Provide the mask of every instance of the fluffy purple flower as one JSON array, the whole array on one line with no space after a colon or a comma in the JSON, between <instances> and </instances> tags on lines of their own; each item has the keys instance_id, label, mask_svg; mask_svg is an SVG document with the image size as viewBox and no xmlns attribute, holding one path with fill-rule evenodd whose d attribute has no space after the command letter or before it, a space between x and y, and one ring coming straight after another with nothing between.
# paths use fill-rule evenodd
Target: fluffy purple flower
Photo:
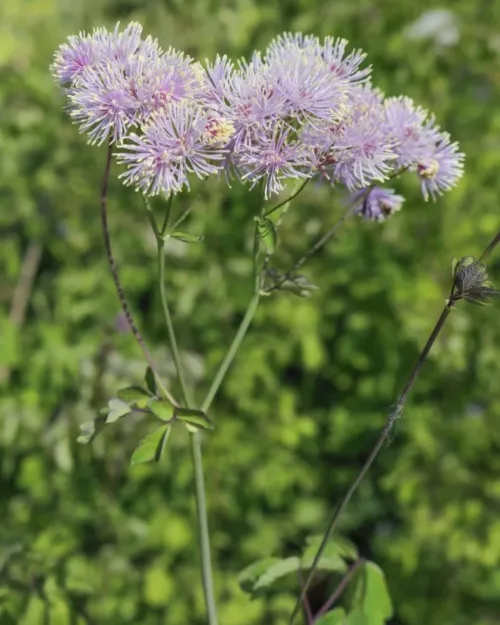
<instances>
[{"instance_id":1,"label":"fluffy purple flower","mask_svg":"<svg viewBox=\"0 0 500 625\"><path fill-rule=\"evenodd\" d=\"M277 123L284 117L284 103L280 95L271 89L265 74L254 63L248 64L241 63L238 69L226 78L226 89L222 98L213 103L215 109L219 114L233 123L235 131L233 137L232 148L235 153L250 146L255 136L259 135L264 128Z\"/></svg>"},{"instance_id":2,"label":"fluffy purple flower","mask_svg":"<svg viewBox=\"0 0 500 625\"><path fill-rule=\"evenodd\" d=\"M380 222L400 210L404 201L404 197L395 193L393 189L383 188L376 186L362 189L351 196L349 202L356 206L356 213L367 220Z\"/></svg>"},{"instance_id":3,"label":"fluffy purple flower","mask_svg":"<svg viewBox=\"0 0 500 625\"><path fill-rule=\"evenodd\" d=\"M421 159L417 166L417 174L421 183L422 192L426 201L430 196L435 200L437 195L441 195L446 191L454 187L463 174L463 166L464 154L460 152L457 143L451 143L447 133L440 133L438 141L429 157Z\"/></svg>"},{"instance_id":4,"label":"fluffy purple flower","mask_svg":"<svg viewBox=\"0 0 500 625\"><path fill-rule=\"evenodd\" d=\"M307 154L303 146L298 142L290 139L291 129L276 127L273 133L263 133L250 148L238 155L237 166L241 172L241 179L251 181L253 188L262 178L264 182L264 195L266 199L284 189L284 181L293 178L307 178L312 174L306 170L308 165Z\"/></svg>"},{"instance_id":5,"label":"fluffy purple flower","mask_svg":"<svg viewBox=\"0 0 500 625\"><path fill-rule=\"evenodd\" d=\"M348 41L344 39L335 39L331 37L326 37L323 45L322 56L325 61L328 65L330 72L351 84L360 84L367 80L371 72L371 67L360 69L361 65L367 55L360 50L354 50L345 57L345 51Z\"/></svg>"},{"instance_id":6,"label":"fluffy purple flower","mask_svg":"<svg viewBox=\"0 0 500 625\"><path fill-rule=\"evenodd\" d=\"M451 143L448 133L442 132L436 124L434 118L424 109L415 106L409 97L389 98L385 104L386 117L388 129L396 139L397 143L395 149L398 157L397 164L399 168L404 168L417 173L425 200L433 198L456 185L463 173L463 166L464 154L459 151L457 143Z\"/></svg>"},{"instance_id":7,"label":"fluffy purple flower","mask_svg":"<svg viewBox=\"0 0 500 625\"><path fill-rule=\"evenodd\" d=\"M434 117L421 107L415 106L412 100L406 96L397 98L388 98L385 102L385 111L388 131L393 135L397 142L396 151L398 158L398 165L402 168L409 166L428 155L430 146L433 146L438 138L439 129L435 124Z\"/></svg>"},{"instance_id":8,"label":"fluffy purple flower","mask_svg":"<svg viewBox=\"0 0 500 625\"><path fill-rule=\"evenodd\" d=\"M70 36L67 43L62 44L55 53L51 70L56 79L63 85L70 84L81 75L85 69L95 67L101 64L111 63L117 65L126 66L129 60L142 49L142 54L146 52L150 55L158 51L158 45L149 36L143 43L141 39L142 27L138 22L130 22L123 32L119 32L119 22L111 33L104 28L95 28L92 34L81 33L76 36Z\"/></svg>"},{"instance_id":9,"label":"fluffy purple flower","mask_svg":"<svg viewBox=\"0 0 500 625\"><path fill-rule=\"evenodd\" d=\"M360 69L360 65L366 59L366 54L359 50L355 50L346 55L346 47L349 42L345 39L336 39L332 37L326 37L322 43L315 35L305 35L301 33L293 33L287 32L275 38L268 47L267 58L279 58L290 50L299 49L306 51L308 55L320 58L326 63L330 72L335 76L351 84L362 83L368 78L371 72L371 67Z\"/></svg>"},{"instance_id":10,"label":"fluffy purple flower","mask_svg":"<svg viewBox=\"0 0 500 625\"><path fill-rule=\"evenodd\" d=\"M370 67L362 67L366 55L359 50L347 51L347 40L328 37L322 40L312 35L286 33L275 38L264 53L255 52L249 60L234 64L226 57L218 57L204 68L173 48L164 53L151 37L142 38L142 27L134 21L120 31L118 24L112 32L103 28L73 36L57 50L51 69L57 80L66 87L69 114L92 143L127 143L118 158L129 166L123 180L148 192L176 192L188 184L187 174L202 176L224 169L228 181L233 174L253 185L264 179L265 198L284 189L287 180L320 175L355 192L409 170L418 176L424 197L434 197L454 186L463 172L463 155L427 112L405 97L385 99L369 82ZM375 216L371 207L380 204L377 193L371 192L366 205Z\"/></svg>"},{"instance_id":11,"label":"fluffy purple flower","mask_svg":"<svg viewBox=\"0 0 500 625\"><path fill-rule=\"evenodd\" d=\"M70 83L86 68L92 66L96 61L97 55L94 43L92 37L84 33L77 35L68 36L68 42L61 45L56 52L51 69L52 73L59 83L63 85Z\"/></svg>"},{"instance_id":12,"label":"fluffy purple flower","mask_svg":"<svg viewBox=\"0 0 500 625\"><path fill-rule=\"evenodd\" d=\"M367 187L372 181L384 181L394 170L394 162L396 155L394 151L395 141L387 131L381 93L372 89L368 84L353 88L350 93L348 106L349 112L341 123L325 125L321 128L306 127L302 135L302 140L313 148L317 168L326 178L344 185L351 191L361 187Z\"/></svg>"},{"instance_id":13,"label":"fluffy purple flower","mask_svg":"<svg viewBox=\"0 0 500 625\"><path fill-rule=\"evenodd\" d=\"M282 97L285 115L301 123L305 120L312 124L319 120L327 120L334 121L342 118L345 108L347 90L346 83L331 73L327 64L316 54L309 53L308 49L293 48L284 50L279 54L267 60L268 66L267 70L268 82L272 90Z\"/></svg>"},{"instance_id":14,"label":"fluffy purple flower","mask_svg":"<svg viewBox=\"0 0 500 625\"><path fill-rule=\"evenodd\" d=\"M301 122L305 120L313 124L318 120L335 121L342 117L348 89L348 81L331 70L329 65L323 57L323 49L317 37L286 34L277 38L271 43L264 57L264 66L269 86L282 97L285 105L285 114Z\"/></svg>"},{"instance_id":15,"label":"fluffy purple flower","mask_svg":"<svg viewBox=\"0 0 500 625\"><path fill-rule=\"evenodd\" d=\"M222 167L221 162L224 158L224 144L228 134L228 127L219 119L219 128L225 128L226 132L220 132L220 141L214 134L214 124L201 108L191 103L179 102L167 106L153 115L148 123L143 127L141 135L131 134L126 140L117 156L119 162L127 165L127 170L120 176L125 184L135 186L137 190L153 195L161 193L167 194L176 193L185 187L189 188L188 174L193 173L200 178L217 173Z\"/></svg>"},{"instance_id":16,"label":"fluffy purple flower","mask_svg":"<svg viewBox=\"0 0 500 625\"><path fill-rule=\"evenodd\" d=\"M123 139L130 127L137 122L140 111L140 103L130 87L130 81L119 67L109 64L100 66L98 71L89 66L79 75L75 86L68 91L70 116L80 126L80 132L88 134L90 144L101 144L108 139L115 143Z\"/></svg>"},{"instance_id":17,"label":"fluffy purple flower","mask_svg":"<svg viewBox=\"0 0 500 625\"><path fill-rule=\"evenodd\" d=\"M192 100L200 91L201 87L197 70L191 59L174 50L170 50L153 59L145 59L139 56L135 62L130 64L127 74L131 91L140 104L141 122L147 121L150 116L172 102L178 102L182 100Z\"/></svg>"},{"instance_id":18,"label":"fluffy purple flower","mask_svg":"<svg viewBox=\"0 0 500 625\"><path fill-rule=\"evenodd\" d=\"M142 27L133 21L120 33L118 24L112 33L103 28L94 30L92 35L80 35L59 48L51 71L63 83L70 83L67 93L69 102L68 109L71 117L80 127L80 131L89 135L89 142L100 144L106 141L119 143L131 129L145 123L153 113L173 102L197 97L201 89L200 72L189 58L182 53L171 49L163 53L156 42L151 37L141 40Z\"/></svg>"}]
</instances>

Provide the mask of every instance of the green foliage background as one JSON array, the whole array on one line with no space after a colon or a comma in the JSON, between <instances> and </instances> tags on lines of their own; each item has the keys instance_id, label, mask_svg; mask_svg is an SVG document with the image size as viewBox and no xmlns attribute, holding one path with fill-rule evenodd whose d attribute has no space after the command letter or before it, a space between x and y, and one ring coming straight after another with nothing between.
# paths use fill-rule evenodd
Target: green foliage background
<instances>
[{"instance_id":1,"label":"green foliage background","mask_svg":"<svg viewBox=\"0 0 500 625\"><path fill-rule=\"evenodd\" d=\"M432 111L467 153L466 175L458 188L437 203L425 204L411 180L400 183L407 200L404 210L385 225L347 224L340 237L308 264L306 274L322 288L308 301L284 295L264 300L247 340L211 413L217 431L205 437L205 464L221 624L284 623L295 598L291 591L250 602L237 585L236 573L258 557L295 554L307 536L323 529L329 512L368 452L397 393L444 303L453 256L479 254L500 226L500 0L443 0L438 6L453 11L461 35L455 45L443 46L434 38L408 39L405 28L436 3L426 0L335 0L19 0L0 3L0 375L1 561L12 556L0 579L0 624L38 625L44 622L44 595L50 602L50 625L139 623L143 625L203 623L188 436L171 436L166 459L158 466L128 467L131 451L149 424L121 421L86 448L75 444L79 423L89 419L120 387L140 381L145 368L132 337L117 330L118 302L106 267L99 222L98 195L105 151L88 148L61 110L63 101L47 70L53 50L67 35L93 26L137 19L166 46L170 44L202 58L225 52L235 57L263 46L281 30L297 30L342 36L368 52L376 83L390 95L405 93ZM500 611L500 375L498 306L486 309L459 306L432 353L394 438L351 503L342 528L386 573L399 624L486 625L498 622ZM236 185L229 193L221 184L199 185L190 231L206 235L202 245L171 244L168 259L168 285L189 380L200 398L237 326L249 298L251 221L258 199ZM114 181L111 190L111 227L122 278L157 362L167 378L173 376L154 281L154 244L137 195ZM342 213L341 197L325 187L312 185L293 206L283 232L277 263L284 268ZM30 261L36 273L24 319L20 275ZM325 599L326 585L316 588L313 601ZM500 262L494 258L490 269L499 282Z\"/></svg>"}]
</instances>

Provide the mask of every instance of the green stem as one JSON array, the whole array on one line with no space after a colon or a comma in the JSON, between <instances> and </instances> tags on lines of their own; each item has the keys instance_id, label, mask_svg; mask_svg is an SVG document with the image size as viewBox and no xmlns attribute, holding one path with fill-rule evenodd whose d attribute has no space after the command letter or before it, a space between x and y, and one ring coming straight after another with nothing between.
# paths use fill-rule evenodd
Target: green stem
<instances>
[{"instance_id":1,"label":"green stem","mask_svg":"<svg viewBox=\"0 0 500 625\"><path fill-rule=\"evenodd\" d=\"M264 211L264 216L267 217L283 206L288 203L300 194L307 184L311 178L306 178L305 180L296 191L291 194L288 198L267 210L268 211Z\"/></svg>"},{"instance_id":2,"label":"green stem","mask_svg":"<svg viewBox=\"0 0 500 625\"><path fill-rule=\"evenodd\" d=\"M253 294L246 311L235 336L219 368L204 400L201 409L205 412L207 412L231 365L251 323L255 314L260 300L261 282L261 278L259 264L259 258L260 244L258 226L256 221L254 233L253 246Z\"/></svg>"},{"instance_id":3,"label":"green stem","mask_svg":"<svg viewBox=\"0 0 500 625\"><path fill-rule=\"evenodd\" d=\"M195 493L197 514L197 523L202 565L202 580L206 607L209 625L218 625L215 597L213 582L207 509L200 435L199 432L190 433L192 458L194 470ZM172 198L169 198L166 214L160 231L147 198L143 196L146 212L156 237L158 257L158 281L163 312L167 330L168 339L181 389L183 402L186 407L193 407L193 399L185 381L176 338L165 289L165 243L164 236L167 229L172 205Z\"/></svg>"},{"instance_id":4,"label":"green stem","mask_svg":"<svg viewBox=\"0 0 500 625\"><path fill-rule=\"evenodd\" d=\"M196 501L198 534L200 546L202 566L202 580L206 607L209 625L217 625L218 621L213 583L208 520L203 467L200 433L197 431L190 435L191 439L191 449L194 468Z\"/></svg>"},{"instance_id":5,"label":"green stem","mask_svg":"<svg viewBox=\"0 0 500 625\"><path fill-rule=\"evenodd\" d=\"M193 399L185 380L183 370L172 320L165 289L165 241L161 238L157 238L158 262L158 280L161 300L165 323L166 323L168 338L177 375L180 384L183 401L186 407L193 407Z\"/></svg>"},{"instance_id":6,"label":"green stem","mask_svg":"<svg viewBox=\"0 0 500 625\"><path fill-rule=\"evenodd\" d=\"M246 333L252 321L258 306L260 295L258 290L253 296L246 311L245 315L230 346L228 351L219 368L201 407L204 412L207 412L230 367Z\"/></svg>"}]
</instances>

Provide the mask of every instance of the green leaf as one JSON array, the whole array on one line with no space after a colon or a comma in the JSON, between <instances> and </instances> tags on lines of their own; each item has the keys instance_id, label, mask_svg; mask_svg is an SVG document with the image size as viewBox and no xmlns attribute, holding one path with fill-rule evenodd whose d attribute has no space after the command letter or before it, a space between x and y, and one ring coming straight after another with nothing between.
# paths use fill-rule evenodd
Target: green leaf
<instances>
[{"instance_id":1,"label":"green leaf","mask_svg":"<svg viewBox=\"0 0 500 625\"><path fill-rule=\"evenodd\" d=\"M368 625L384 625L385 621L391 617L393 613L392 603L388 592L384 574L382 570L374 562L366 562L355 576L356 584L354 589L353 604L363 612L366 617ZM348 624L351 625L351 619ZM356 621L355 625L359 625Z\"/></svg>"},{"instance_id":2,"label":"green leaf","mask_svg":"<svg viewBox=\"0 0 500 625\"><path fill-rule=\"evenodd\" d=\"M253 588L253 592L257 592L267 588L279 579L291 573L296 573L300 567L300 560L296 557L288 557L270 565L264 573L256 581Z\"/></svg>"},{"instance_id":3,"label":"green leaf","mask_svg":"<svg viewBox=\"0 0 500 625\"><path fill-rule=\"evenodd\" d=\"M457 266L459 262L459 259L455 258L453 258L451 266L452 272L452 278L454 279L456 276Z\"/></svg>"},{"instance_id":4,"label":"green leaf","mask_svg":"<svg viewBox=\"0 0 500 625\"><path fill-rule=\"evenodd\" d=\"M238 574L237 580L242 590L249 593L253 592L254 585L261 576L273 565L281 561L281 558L269 557L257 561L251 564Z\"/></svg>"},{"instance_id":5,"label":"green leaf","mask_svg":"<svg viewBox=\"0 0 500 625\"><path fill-rule=\"evenodd\" d=\"M125 402L120 399L114 398L108 401L109 410L106 419L106 424L112 423L116 421L122 417L128 414L132 411L131 407Z\"/></svg>"},{"instance_id":6,"label":"green leaf","mask_svg":"<svg viewBox=\"0 0 500 625\"><path fill-rule=\"evenodd\" d=\"M151 394L155 396L158 395L157 391L157 387L155 375L150 367L147 367L145 375L145 382L147 389Z\"/></svg>"},{"instance_id":7,"label":"green leaf","mask_svg":"<svg viewBox=\"0 0 500 625\"><path fill-rule=\"evenodd\" d=\"M131 406L134 406L140 408L146 408L151 397L150 393L141 387L137 386L132 386L119 390L117 394L118 398Z\"/></svg>"},{"instance_id":8,"label":"green leaf","mask_svg":"<svg viewBox=\"0 0 500 625\"><path fill-rule=\"evenodd\" d=\"M84 422L78 426L81 432L77 438L77 442L81 444L87 444L91 443L104 427L106 423L106 415L102 415L91 421Z\"/></svg>"},{"instance_id":9,"label":"green leaf","mask_svg":"<svg viewBox=\"0 0 500 625\"><path fill-rule=\"evenodd\" d=\"M271 219L264 217L256 217L258 236L263 242L266 248L267 254L273 254L275 250L278 240L277 230L275 224Z\"/></svg>"},{"instance_id":10,"label":"green leaf","mask_svg":"<svg viewBox=\"0 0 500 625\"><path fill-rule=\"evenodd\" d=\"M349 613L346 623L348 625L371 625L379 621L372 621L371 617L368 617L365 612L358 607Z\"/></svg>"},{"instance_id":11,"label":"green leaf","mask_svg":"<svg viewBox=\"0 0 500 625\"><path fill-rule=\"evenodd\" d=\"M197 429L213 430L214 426L204 411L194 409L184 408L179 408L175 407L174 411L175 417L178 420Z\"/></svg>"},{"instance_id":12,"label":"green leaf","mask_svg":"<svg viewBox=\"0 0 500 625\"><path fill-rule=\"evenodd\" d=\"M348 625L347 617L346 613L344 609L339 607L326 613L318 619L314 621L314 625Z\"/></svg>"},{"instance_id":13,"label":"green leaf","mask_svg":"<svg viewBox=\"0 0 500 625\"><path fill-rule=\"evenodd\" d=\"M133 466L137 464L153 461L159 461L169 437L171 429L170 425L166 425L160 427L152 433L146 436L135 450L132 455L130 463Z\"/></svg>"},{"instance_id":14,"label":"green leaf","mask_svg":"<svg viewBox=\"0 0 500 625\"><path fill-rule=\"evenodd\" d=\"M358 548L353 542L341 535L333 535L328 542L328 546L333 548L338 555L349 560L357 560L359 556ZM314 535L307 538L306 542L308 546L316 546L318 549L323 537L322 535Z\"/></svg>"},{"instance_id":15,"label":"green leaf","mask_svg":"<svg viewBox=\"0 0 500 625\"><path fill-rule=\"evenodd\" d=\"M317 570L327 571L344 572L348 569L345 559L356 559L356 548L345 539L337 537L333 537L327 544L317 565ZM308 544L302 556L302 567L305 571L311 568L315 557L319 549L322 539L321 535L309 539Z\"/></svg>"},{"instance_id":16,"label":"green leaf","mask_svg":"<svg viewBox=\"0 0 500 625\"><path fill-rule=\"evenodd\" d=\"M169 422L174 418L174 412L173 408L171 404L165 400L159 399L154 399L149 402L149 407L152 412L159 418L164 421Z\"/></svg>"},{"instance_id":17,"label":"green leaf","mask_svg":"<svg viewBox=\"0 0 500 625\"><path fill-rule=\"evenodd\" d=\"M238 582L243 590L252 594L259 594L267 589L278 580L292 573L297 573L300 567L300 560L296 557L291 557L283 559L271 557L260 560L250 565L241 572L238 577Z\"/></svg>"},{"instance_id":18,"label":"green leaf","mask_svg":"<svg viewBox=\"0 0 500 625\"><path fill-rule=\"evenodd\" d=\"M204 240L204 236L198 236L185 232L172 232L165 237L168 238L173 238L186 243L196 243L200 242Z\"/></svg>"}]
</instances>

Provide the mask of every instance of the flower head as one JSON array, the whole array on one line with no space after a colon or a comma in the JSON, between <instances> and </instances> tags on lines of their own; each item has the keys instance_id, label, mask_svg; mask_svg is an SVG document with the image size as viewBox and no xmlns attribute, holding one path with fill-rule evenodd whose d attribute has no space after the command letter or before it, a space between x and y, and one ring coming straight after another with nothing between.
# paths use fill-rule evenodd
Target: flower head
<instances>
[{"instance_id":1,"label":"flower head","mask_svg":"<svg viewBox=\"0 0 500 625\"><path fill-rule=\"evenodd\" d=\"M112 32L103 28L95 29L92 34L81 34L76 37L70 37L68 42L59 47L51 70L61 84L67 85L68 109L71 117L80 127L81 132L89 134L89 142L100 144L105 141L120 142L132 128L146 122L153 113L165 107L168 103L197 97L201 88L200 77L195 65L189 57L171 48L166 53L161 50L157 41L148 36L142 40L142 25L132 21L123 31L119 31L119 23Z\"/></svg>"},{"instance_id":2,"label":"flower head","mask_svg":"<svg viewBox=\"0 0 500 625\"><path fill-rule=\"evenodd\" d=\"M207 127L210 128L210 121L204 110L192 103L180 102L168 105L154 114L142 130L142 134L131 134L124 143L117 155L119 162L126 165L127 169L121 176L125 184L134 186L138 190L154 195L160 193L169 194L178 192L189 185L188 174L193 173L200 178L217 173L222 167L221 162L225 157L224 143L207 142Z\"/></svg>"},{"instance_id":3,"label":"flower head","mask_svg":"<svg viewBox=\"0 0 500 625\"><path fill-rule=\"evenodd\" d=\"M366 189L362 189L351 196L350 201L356 208L357 213L366 220L381 222L401 209L404 199L401 195L397 195L393 189L383 188L376 186Z\"/></svg>"},{"instance_id":4,"label":"flower head","mask_svg":"<svg viewBox=\"0 0 500 625\"><path fill-rule=\"evenodd\" d=\"M453 188L462 175L464 154L459 151L457 143L451 143L448 133L442 131L435 123L434 117L421 107L416 107L410 98L402 97L400 98L389 98L385 103L385 109L388 131L392 133L396 141L397 164L401 168L416 172L421 183L421 189L426 200L429 196L434 199L444 191Z\"/></svg>"},{"instance_id":5,"label":"flower head","mask_svg":"<svg viewBox=\"0 0 500 625\"><path fill-rule=\"evenodd\" d=\"M307 153L302 145L297 141L290 138L291 128L276 126L273 132L263 133L257 137L251 147L236 156L236 166L240 170L242 179L251 181L253 187L261 179L265 180L264 195L266 199L284 189L284 180L292 178L305 178L309 177Z\"/></svg>"},{"instance_id":6,"label":"flower head","mask_svg":"<svg viewBox=\"0 0 500 625\"><path fill-rule=\"evenodd\" d=\"M105 140L110 140L115 143L123 139L129 128L137 122L140 111L140 103L130 88L130 79L126 77L121 69L111 64L99 66L99 72L91 67L85 68L80 74L74 86L69 89L68 94L70 115L75 122L79 124L81 132L88 134L90 144L102 144Z\"/></svg>"},{"instance_id":7,"label":"flower head","mask_svg":"<svg viewBox=\"0 0 500 625\"><path fill-rule=\"evenodd\" d=\"M281 45L277 45L270 49L265 58L265 69L271 89L280 96L283 102L283 111L285 116L296 120L300 123L305 120L313 124L318 120L326 120L332 122L341 119L344 113L347 96L347 82L330 71L329 66L322 57L320 49L316 46L310 45L301 48L300 42L283 40Z\"/></svg>"},{"instance_id":8,"label":"flower head","mask_svg":"<svg viewBox=\"0 0 500 625\"><path fill-rule=\"evenodd\" d=\"M437 143L435 144L431 153L427 157L420 160L417 165L417 174L420 180L422 192L426 200L430 195L434 200L437 195L441 195L446 191L454 187L463 174L463 166L464 154L460 152L457 143L451 143L447 133L440 133Z\"/></svg>"},{"instance_id":9,"label":"flower head","mask_svg":"<svg viewBox=\"0 0 500 625\"><path fill-rule=\"evenodd\" d=\"M94 41L90 35L81 32L79 35L73 35L68 37L68 42L61 45L56 52L54 56L54 61L51 66L52 75L57 79L60 84L65 85L72 82L84 69L91 66L96 62L98 55Z\"/></svg>"},{"instance_id":10,"label":"flower head","mask_svg":"<svg viewBox=\"0 0 500 625\"><path fill-rule=\"evenodd\" d=\"M288 32L276 37L262 54L255 51L249 60L234 63L225 56L203 66L172 47L164 53L155 39L143 38L141 25L133 21L121 30L118 23L112 32L102 28L70 37L57 51L51 69L58 82L65 88L70 116L89 137L89 143L126 143L118 158L129 166L123 180L151 192L175 192L187 184L187 174L205 175L223 169L228 181L233 174L252 185L263 179L266 197L283 189L288 179L321 176L354 192L408 171L417 176L425 198L434 197L453 187L463 173L463 157L455 143L435 123L433 116L406 97L387 98L370 84L370 67L362 67L366 55L360 50L347 51L347 40ZM372 190L366 199L364 217L376 219L402 203L392 192ZM183 154L181 144L188 150Z\"/></svg>"}]
</instances>

